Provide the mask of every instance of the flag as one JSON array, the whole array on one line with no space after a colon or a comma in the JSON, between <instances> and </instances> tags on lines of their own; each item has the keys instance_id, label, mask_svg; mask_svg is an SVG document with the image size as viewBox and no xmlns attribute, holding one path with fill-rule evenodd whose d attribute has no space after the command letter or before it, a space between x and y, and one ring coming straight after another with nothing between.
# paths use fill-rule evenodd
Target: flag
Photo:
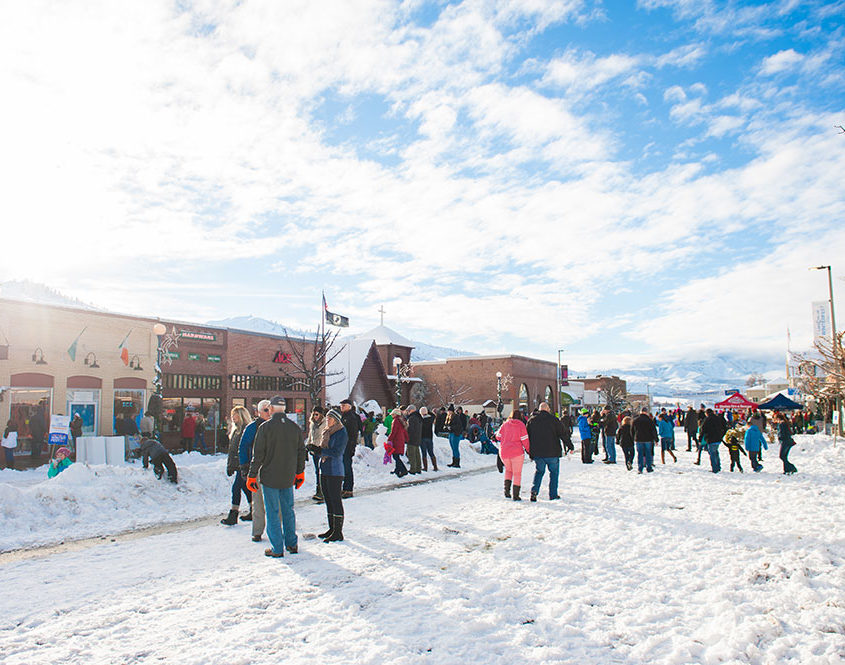
<instances>
[{"instance_id":1,"label":"flag","mask_svg":"<svg viewBox=\"0 0 845 665\"><path fill-rule=\"evenodd\" d=\"M123 362L124 366L129 366L129 354L128 350L125 345L133 329L130 330L123 339L118 348L120 351L120 357Z\"/></svg>"},{"instance_id":2,"label":"flag","mask_svg":"<svg viewBox=\"0 0 845 665\"><path fill-rule=\"evenodd\" d=\"M349 327L349 318L329 311L327 307L327 304L324 293L322 297L325 320L329 325L333 325L337 327Z\"/></svg>"},{"instance_id":3,"label":"flag","mask_svg":"<svg viewBox=\"0 0 845 665\"><path fill-rule=\"evenodd\" d=\"M70 346L67 351L68 354L72 361L75 361L77 350L77 345L80 338L87 328L87 325L79 334Z\"/></svg>"}]
</instances>

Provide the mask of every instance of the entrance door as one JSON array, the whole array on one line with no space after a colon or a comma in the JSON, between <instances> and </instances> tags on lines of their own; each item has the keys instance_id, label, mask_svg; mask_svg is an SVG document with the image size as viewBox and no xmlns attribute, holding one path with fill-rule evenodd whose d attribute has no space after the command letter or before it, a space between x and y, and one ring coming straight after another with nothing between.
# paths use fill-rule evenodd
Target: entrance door
<instances>
[{"instance_id":1,"label":"entrance door","mask_svg":"<svg viewBox=\"0 0 845 665\"><path fill-rule=\"evenodd\" d=\"M82 436L95 436L97 432L97 404L93 402L68 401L68 414L72 420L75 414L79 414L83 421Z\"/></svg>"}]
</instances>

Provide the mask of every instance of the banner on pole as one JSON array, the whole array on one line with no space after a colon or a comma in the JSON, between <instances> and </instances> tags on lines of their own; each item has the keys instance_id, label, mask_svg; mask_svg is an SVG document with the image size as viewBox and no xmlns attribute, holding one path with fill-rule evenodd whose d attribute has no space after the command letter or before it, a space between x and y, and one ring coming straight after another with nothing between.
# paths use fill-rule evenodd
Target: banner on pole
<instances>
[{"instance_id":1,"label":"banner on pole","mask_svg":"<svg viewBox=\"0 0 845 665\"><path fill-rule=\"evenodd\" d=\"M814 301L812 304L813 329L814 337L814 344L823 338L831 339L831 328L829 301Z\"/></svg>"}]
</instances>

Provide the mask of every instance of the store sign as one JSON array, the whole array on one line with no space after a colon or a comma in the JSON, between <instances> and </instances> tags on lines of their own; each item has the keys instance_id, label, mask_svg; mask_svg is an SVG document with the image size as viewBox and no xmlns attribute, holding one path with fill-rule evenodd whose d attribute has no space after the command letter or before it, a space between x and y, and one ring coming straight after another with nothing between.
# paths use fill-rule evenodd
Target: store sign
<instances>
[{"instance_id":1,"label":"store sign","mask_svg":"<svg viewBox=\"0 0 845 665\"><path fill-rule=\"evenodd\" d=\"M290 364L292 361L292 357L290 353L284 353L280 351L277 351L274 357L272 362L278 364Z\"/></svg>"},{"instance_id":2,"label":"store sign","mask_svg":"<svg viewBox=\"0 0 845 665\"><path fill-rule=\"evenodd\" d=\"M70 416L64 415L51 415L50 420L49 445L67 445L69 436L69 428Z\"/></svg>"},{"instance_id":3,"label":"store sign","mask_svg":"<svg viewBox=\"0 0 845 665\"><path fill-rule=\"evenodd\" d=\"M171 360L177 360L181 357L179 352L165 351L163 353L162 351L162 356Z\"/></svg>"},{"instance_id":4,"label":"store sign","mask_svg":"<svg viewBox=\"0 0 845 665\"><path fill-rule=\"evenodd\" d=\"M184 339L189 339L201 341L207 341L212 342L216 341L216 335L212 333L195 331L191 331L182 329L180 332L180 337Z\"/></svg>"},{"instance_id":5,"label":"store sign","mask_svg":"<svg viewBox=\"0 0 845 665\"><path fill-rule=\"evenodd\" d=\"M220 363L221 361L221 356L219 355L209 355L208 354L207 359L209 362Z\"/></svg>"},{"instance_id":6,"label":"store sign","mask_svg":"<svg viewBox=\"0 0 845 665\"><path fill-rule=\"evenodd\" d=\"M728 396L735 394L738 394L740 391L737 389L726 389L728 390L724 390L724 394Z\"/></svg>"},{"instance_id":7,"label":"store sign","mask_svg":"<svg viewBox=\"0 0 845 665\"><path fill-rule=\"evenodd\" d=\"M200 360L200 354L196 353L188 353L188 359L191 360L195 361Z\"/></svg>"}]
</instances>

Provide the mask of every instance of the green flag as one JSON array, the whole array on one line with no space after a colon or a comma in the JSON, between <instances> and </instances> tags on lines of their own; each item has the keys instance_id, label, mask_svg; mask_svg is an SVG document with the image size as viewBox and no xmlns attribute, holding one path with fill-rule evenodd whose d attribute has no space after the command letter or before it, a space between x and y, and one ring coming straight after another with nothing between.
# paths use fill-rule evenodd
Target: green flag
<instances>
[{"instance_id":1,"label":"green flag","mask_svg":"<svg viewBox=\"0 0 845 665\"><path fill-rule=\"evenodd\" d=\"M71 360L75 362L78 342L84 332L87 329L87 325L79 334L70 346L67 351L68 354Z\"/></svg>"}]
</instances>

